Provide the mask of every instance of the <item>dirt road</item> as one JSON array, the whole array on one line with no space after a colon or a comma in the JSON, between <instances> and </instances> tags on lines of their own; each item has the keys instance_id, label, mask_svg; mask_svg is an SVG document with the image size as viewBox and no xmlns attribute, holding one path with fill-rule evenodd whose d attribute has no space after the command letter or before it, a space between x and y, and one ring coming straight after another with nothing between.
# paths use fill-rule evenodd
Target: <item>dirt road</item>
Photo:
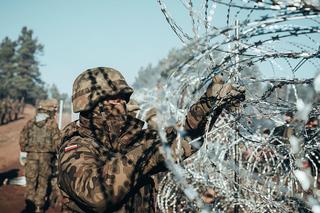
<instances>
[{"instance_id":1,"label":"dirt road","mask_svg":"<svg viewBox=\"0 0 320 213\"><path fill-rule=\"evenodd\" d=\"M17 120L9 123L5 125L1 125L0 128L0 172L4 172L13 168L15 168L19 167L18 159L20 151L19 142L19 138L20 132L28 120L29 120L33 117L35 113L35 108L30 105L26 105L23 117L21 117Z\"/></svg>"}]
</instances>

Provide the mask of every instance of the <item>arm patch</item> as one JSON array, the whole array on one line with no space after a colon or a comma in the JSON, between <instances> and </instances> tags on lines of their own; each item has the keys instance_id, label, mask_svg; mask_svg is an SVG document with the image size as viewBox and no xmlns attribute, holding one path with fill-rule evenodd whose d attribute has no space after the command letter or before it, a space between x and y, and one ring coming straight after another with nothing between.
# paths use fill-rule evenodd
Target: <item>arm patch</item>
<instances>
[{"instance_id":1,"label":"arm patch","mask_svg":"<svg viewBox=\"0 0 320 213\"><path fill-rule=\"evenodd\" d=\"M72 145L71 145L64 148L64 152L67 152L78 148L78 145L76 144Z\"/></svg>"}]
</instances>

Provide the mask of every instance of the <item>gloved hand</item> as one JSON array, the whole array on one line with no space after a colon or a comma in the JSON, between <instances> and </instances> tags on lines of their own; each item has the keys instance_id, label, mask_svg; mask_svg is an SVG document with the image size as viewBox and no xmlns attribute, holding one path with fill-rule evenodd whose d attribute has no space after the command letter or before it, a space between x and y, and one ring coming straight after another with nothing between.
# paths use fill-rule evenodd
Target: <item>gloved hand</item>
<instances>
[{"instance_id":1,"label":"gloved hand","mask_svg":"<svg viewBox=\"0 0 320 213\"><path fill-rule=\"evenodd\" d=\"M20 164L23 166L26 164L27 154L27 152L20 152L19 159Z\"/></svg>"},{"instance_id":2,"label":"gloved hand","mask_svg":"<svg viewBox=\"0 0 320 213\"><path fill-rule=\"evenodd\" d=\"M221 76L214 76L212 80L212 82L208 87L206 92L206 96L215 98L216 100L215 104L221 106L225 105L227 104L231 106L235 106L245 99L245 88L236 84L224 83L224 82Z\"/></svg>"}]
</instances>

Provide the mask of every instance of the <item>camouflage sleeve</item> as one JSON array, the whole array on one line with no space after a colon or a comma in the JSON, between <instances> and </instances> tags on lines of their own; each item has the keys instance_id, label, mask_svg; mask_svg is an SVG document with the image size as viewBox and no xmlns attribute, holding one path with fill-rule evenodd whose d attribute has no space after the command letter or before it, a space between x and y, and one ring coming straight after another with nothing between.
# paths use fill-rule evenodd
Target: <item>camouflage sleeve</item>
<instances>
[{"instance_id":1,"label":"camouflage sleeve","mask_svg":"<svg viewBox=\"0 0 320 213\"><path fill-rule=\"evenodd\" d=\"M187 114L185 121L184 128L188 135L193 139L200 136L204 134L205 126L207 122L207 117L211 111L212 113L213 111L212 115L216 118L221 113L221 109L220 107L216 108L213 110L213 104L214 102L207 97L205 93L197 102L190 107L190 109Z\"/></svg>"},{"instance_id":2,"label":"camouflage sleeve","mask_svg":"<svg viewBox=\"0 0 320 213\"><path fill-rule=\"evenodd\" d=\"M67 193L78 205L87 206L95 212L112 212L116 210L125 203L129 195L145 177L152 175L154 170L163 159L162 155L158 152L158 146L153 145L151 146L141 145L135 146L132 150L125 154L117 154L113 156L109 156L105 163L100 163L99 158L103 157L93 153L91 147L81 146L71 142L64 150L68 150L72 146L77 148L70 151L65 151L59 155L59 181L61 189Z\"/></svg>"},{"instance_id":3,"label":"camouflage sleeve","mask_svg":"<svg viewBox=\"0 0 320 213\"><path fill-rule=\"evenodd\" d=\"M174 152L174 157L179 156L184 159L195 153L200 146L195 147L190 145L189 142L194 139L203 135L205 131L205 127L208 120L208 116L211 112L212 120L211 122L214 122L220 114L222 110L221 107L214 108L214 100L208 98L205 93L198 101L191 106L186 116L184 125L184 129L187 134L180 140L179 145L177 141L172 145ZM179 146L181 147L180 151L177 151Z\"/></svg>"},{"instance_id":4,"label":"camouflage sleeve","mask_svg":"<svg viewBox=\"0 0 320 213\"><path fill-rule=\"evenodd\" d=\"M167 128L166 129L166 137L168 142L171 143L171 148L173 156L174 159L176 160L180 159L184 159L188 157L194 153L197 149L196 149L189 144L189 142L192 139L187 136L183 138L179 141L177 137L178 135L178 134L177 130L173 127L169 127Z\"/></svg>"},{"instance_id":5,"label":"camouflage sleeve","mask_svg":"<svg viewBox=\"0 0 320 213\"><path fill-rule=\"evenodd\" d=\"M20 134L20 138L19 142L21 151L24 152L25 152L25 148L28 146L29 130L31 125L31 121L28 121L27 123L22 130Z\"/></svg>"},{"instance_id":6,"label":"camouflage sleeve","mask_svg":"<svg viewBox=\"0 0 320 213\"><path fill-rule=\"evenodd\" d=\"M200 98L197 102L190 107L190 109L187 114L185 121L184 128L187 133L194 138L195 138L203 134L204 132L205 125L207 121L207 116L210 111L212 106L211 106L210 102L205 100L204 98Z\"/></svg>"}]
</instances>

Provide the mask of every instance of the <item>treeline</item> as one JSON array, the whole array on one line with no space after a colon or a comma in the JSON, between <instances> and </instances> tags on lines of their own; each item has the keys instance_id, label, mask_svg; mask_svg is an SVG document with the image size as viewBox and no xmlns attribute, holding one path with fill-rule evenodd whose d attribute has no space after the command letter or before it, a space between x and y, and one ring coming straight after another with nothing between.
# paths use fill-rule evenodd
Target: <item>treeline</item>
<instances>
[{"instance_id":1,"label":"treeline","mask_svg":"<svg viewBox=\"0 0 320 213\"><path fill-rule=\"evenodd\" d=\"M42 54L44 46L35 38L32 30L25 27L23 27L20 34L16 40L6 37L0 42L0 100L3 99L8 98L16 100L24 100L26 103L35 104L37 100L46 99L49 93L50 98L65 99L68 97L64 94L60 94L56 86L54 85L48 86L42 81L39 69L40 63L37 57Z\"/></svg>"},{"instance_id":2,"label":"treeline","mask_svg":"<svg viewBox=\"0 0 320 213\"><path fill-rule=\"evenodd\" d=\"M178 49L174 48L170 50L166 57L162 59L155 65L150 64L145 67L141 67L133 85L134 89L147 88L152 88L156 86L160 83L165 81L174 73L178 71L180 66L191 59L195 57L195 51L197 48L196 44L191 43L183 47ZM223 56L220 52L216 51L212 51L210 55L194 62L190 63L192 65L185 66L188 67L188 72L193 73L197 73L201 70L206 70L210 71L208 64L213 62L217 63L222 60ZM253 78L258 79L261 77L261 73L258 67L254 65L255 66L249 67L243 67L241 71L241 78ZM255 91L255 94L262 92L262 85L259 83L253 83L248 86L251 90ZM226 76L230 76L228 70L222 73Z\"/></svg>"},{"instance_id":3,"label":"treeline","mask_svg":"<svg viewBox=\"0 0 320 213\"><path fill-rule=\"evenodd\" d=\"M181 64L192 56L192 50L193 46L192 45L188 45L180 49L178 49L174 48L170 50L167 56L162 59L155 65L149 64L145 67L141 67L136 78L134 83L133 86L135 89L144 88L150 88L154 87L160 82L167 80L167 79L179 66Z\"/></svg>"},{"instance_id":4,"label":"treeline","mask_svg":"<svg viewBox=\"0 0 320 213\"><path fill-rule=\"evenodd\" d=\"M171 74L177 71L180 66L194 56L194 51L196 48L193 44L189 44L179 49L171 49L168 54L155 65L150 64L144 67L141 67L133 85L134 89L147 88L154 88L160 83L166 81ZM306 84L290 85L290 84L279 87L273 91L268 100L274 102L281 100L290 103L296 103L296 94L301 99L308 103L313 102L314 92L313 85L307 85ZM248 67L243 66L242 70L240 71L243 82L251 82L246 85L247 93L247 97L254 98L262 97L265 91L269 90L274 85L270 83L265 83L246 81L249 79L261 79L262 77L261 71L259 69L255 64L254 66ZM192 73L201 70L207 69L208 65L204 63L206 59L202 59L188 68L188 72ZM212 60L217 62L221 61L221 54L218 52L212 52L211 56ZM228 73L221 73L228 77Z\"/></svg>"}]
</instances>

